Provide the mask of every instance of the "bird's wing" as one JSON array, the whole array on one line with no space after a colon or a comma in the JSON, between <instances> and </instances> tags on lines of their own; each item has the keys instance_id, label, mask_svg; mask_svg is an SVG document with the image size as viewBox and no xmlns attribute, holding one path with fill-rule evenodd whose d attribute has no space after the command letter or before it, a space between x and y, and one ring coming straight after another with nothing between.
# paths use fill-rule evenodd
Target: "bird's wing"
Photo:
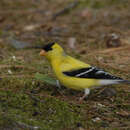
<instances>
[{"instance_id":1,"label":"bird's wing","mask_svg":"<svg viewBox=\"0 0 130 130\"><path fill-rule=\"evenodd\" d=\"M85 78L98 79L108 79L111 80L109 79L114 80L123 80L120 78L112 75L107 72L106 72L103 70L96 67L89 67L87 68L82 68L75 70L68 71L64 71L63 74L71 77Z\"/></svg>"}]
</instances>

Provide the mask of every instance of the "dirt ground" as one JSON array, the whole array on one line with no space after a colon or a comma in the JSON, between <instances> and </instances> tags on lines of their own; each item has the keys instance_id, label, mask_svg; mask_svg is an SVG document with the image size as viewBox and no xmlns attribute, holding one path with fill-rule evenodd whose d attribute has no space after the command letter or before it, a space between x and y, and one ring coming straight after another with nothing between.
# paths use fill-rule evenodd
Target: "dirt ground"
<instances>
[{"instance_id":1,"label":"dirt ground","mask_svg":"<svg viewBox=\"0 0 130 130\"><path fill-rule=\"evenodd\" d=\"M49 75L51 77L55 77L47 61L39 56L40 48L45 44L49 42L56 41L65 49L68 54L94 66L104 69L117 76L130 80L130 6L130 0L86 0L73 1L67 0L28 0L30 1L22 0L0 0L0 79L0 129L5 130L36 130L34 129L43 130L95 130L99 129L122 130L126 130L130 129L130 85L107 86L107 88L93 89L89 97L81 104L77 101L83 93L70 90L64 88L58 92L56 87L52 86L40 81L36 80L35 75L37 73Z\"/></svg>"}]
</instances>

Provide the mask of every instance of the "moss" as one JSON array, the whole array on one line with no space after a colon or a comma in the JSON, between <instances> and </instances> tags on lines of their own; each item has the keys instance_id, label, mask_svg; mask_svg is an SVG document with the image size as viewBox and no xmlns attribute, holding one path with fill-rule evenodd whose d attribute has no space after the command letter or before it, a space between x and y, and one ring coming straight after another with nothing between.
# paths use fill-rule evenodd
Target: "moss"
<instances>
[{"instance_id":1,"label":"moss","mask_svg":"<svg viewBox=\"0 0 130 130\"><path fill-rule=\"evenodd\" d=\"M116 75L123 76L125 80L130 78L128 60L129 55L126 53L125 49L119 52L123 54L122 56L115 52L111 55L104 53L101 54L97 52L107 49L105 45L104 36L110 33L115 33L120 32L123 39L125 39L124 35L119 31L124 29L126 37L130 35L127 31L129 26L127 22L128 18L127 12L123 12L120 14L121 9L130 4L126 4L128 0L123 1L121 0L108 0L110 1L102 0L81 0L78 9L72 10L71 14L61 17L54 21L47 22L45 25L40 25L43 21L43 17L47 18L50 14L42 9L48 7L51 9L52 15L58 11L64 9L69 2L53 1L46 2L41 0L39 2L29 1L28 3L24 0L21 2L5 0L1 0L0 4L1 10L1 15L0 19L1 24L0 37L1 35L0 69L0 77L4 78L0 82L0 129L7 129L11 130L20 129L28 130L37 127L42 130L75 130L79 126L84 129L107 129L116 130L111 122L116 122L120 129L124 128L129 129L129 121L128 117L123 117L117 114L117 112L124 111L128 112L130 109L129 101L130 97L127 86L123 85L119 85L116 96L111 97L107 97L96 94L101 90L94 90L88 98L81 105L76 100L81 96L80 92L72 95L72 94L69 90L65 89L59 94L59 90L56 94L52 94L57 90L54 86L48 85L43 82L37 81L34 78L35 73L37 72L54 76L49 64L41 57L39 55L39 49L24 49L18 50L13 48L8 44L4 44L9 41L8 37L12 36L20 40L35 44L33 45L41 45L48 41L55 40L62 44L68 52L71 55L86 62L104 69ZM60 28L65 27L68 31L62 35L56 36L42 35L47 32L55 31L55 26ZM96 10L102 8L101 11L96 13L96 20L94 23L95 13L93 10L88 10L88 16L82 18L82 9L87 7L92 8ZM76 46L75 50L69 49L67 42L68 37L76 37ZM31 31L24 31L24 28L29 25L36 24L40 24L39 27ZM124 65L125 71L120 71L120 64ZM93 120L98 116L101 120L94 122ZM120 122L124 122L126 125L122 127ZM115 27L115 20L120 22ZM105 24L104 20L108 21L107 27ZM119 56L119 63L115 61ZM8 74L8 70L11 70L12 74ZM122 47L124 46L126 41L123 41ZM101 61L97 59L102 56ZM13 59L12 56L16 56L16 59ZM121 59L125 62L120 63ZM110 11L109 7L114 9ZM54 2L54 4L48 3L50 2ZM108 19L112 19L110 23ZM61 7L56 5L62 5Z\"/></svg>"},{"instance_id":2,"label":"moss","mask_svg":"<svg viewBox=\"0 0 130 130\"><path fill-rule=\"evenodd\" d=\"M3 113L2 115L0 112L0 129L13 129L15 126L15 121L14 120L16 119L14 119L8 115Z\"/></svg>"},{"instance_id":3,"label":"moss","mask_svg":"<svg viewBox=\"0 0 130 130\"><path fill-rule=\"evenodd\" d=\"M27 124L35 126L36 125L40 126L41 128L50 129L54 129L52 128L58 129L62 129L65 127L72 128L76 127L77 122L80 122L81 118L80 112L80 108L78 106L71 104L68 103L64 101L58 100L58 99L54 97L50 97L50 98L38 96L28 94L24 93L28 91L28 89L23 89L18 88L17 92L12 92L14 91L10 88L16 89L18 84L21 86L22 85L22 81L18 80L18 82L16 79L15 83L16 84L9 87L10 89L7 88L7 90L1 90L0 93L0 102L1 102L0 106L1 110L1 113L8 113L9 116L10 114L11 120L10 118L6 120L2 121L2 118L0 124L4 123L3 124L3 128L6 121L10 121L8 123L15 119L11 117L15 117L17 123L19 121ZM6 84L7 87L8 83L13 84L13 83L14 82L6 80L9 81L5 83L4 86ZM26 83L27 86L31 88L31 85L28 81L28 84ZM31 97L33 96L38 100L33 100L35 99ZM25 84L25 82L23 82L23 87Z\"/></svg>"},{"instance_id":4,"label":"moss","mask_svg":"<svg viewBox=\"0 0 130 130\"><path fill-rule=\"evenodd\" d=\"M45 122L45 124L53 128L57 128L58 130L58 128L62 129L66 127L74 128L76 126L77 122L79 122L81 118L76 106L71 105L67 103L54 98L47 98L49 99L45 99L45 103L43 104L39 104L41 109L41 112L43 112L43 116L42 114L41 117Z\"/></svg>"}]
</instances>

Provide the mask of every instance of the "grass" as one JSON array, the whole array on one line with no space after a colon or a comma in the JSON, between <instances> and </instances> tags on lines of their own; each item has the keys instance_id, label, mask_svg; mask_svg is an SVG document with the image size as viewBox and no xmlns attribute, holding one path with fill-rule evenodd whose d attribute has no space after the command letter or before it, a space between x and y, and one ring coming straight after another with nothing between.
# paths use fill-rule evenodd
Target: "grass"
<instances>
[{"instance_id":1,"label":"grass","mask_svg":"<svg viewBox=\"0 0 130 130\"><path fill-rule=\"evenodd\" d=\"M125 79L130 79L129 63L130 65L129 57L130 57L129 53L130 49L129 44L129 31L127 27L129 27L129 8L125 8L121 1L116 4L117 1L108 1L106 5L104 1L100 2L98 0L92 4L90 1L81 1L79 7L63 16L59 16L57 20L44 22L43 18L47 20L49 16L42 10L48 11L52 14L63 8L69 1L61 3L57 1L58 5L51 4L51 2L41 1L34 6L33 0L25 4L23 1L21 7L27 8L23 12L18 8L19 4L18 2L8 2L1 1L0 7L3 3L4 7L0 9L1 16L0 17L0 78L3 78L0 81L0 129L27 129L54 130L52 129L61 130L77 130L81 128L84 129L109 129L113 130L122 129L130 129L129 121L130 122L129 114L130 108L130 102L129 85L107 86L114 88L116 92L116 94L112 96L108 96L99 92L104 90L104 88L92 90L91 95L81 104L77 101L82 94L82 92L76 92L73 90L63 89L59 91L56 87L35 79L35 75L37 72L41 74L46 74L50 77L55 77L47 61L39 56L40 49L14 49L11 45L8 38L11 36L15 36L20 41L25 41L35 45L41 45L49 41L53 41L57 40L65 49L70 55L82 60L95 66L97 66ZM122 45L118 48L107 48L105 37L112 33L120 34L120 37ZM70 37L76 38L75 48L73 51L67 42ZM25 31L24 27L35 23L41 26L30 31ZM89 8L90 17L86 16L86 18L81 16L82 10L86 9L86 4ZM55 31L57 26L61 30L58 36L48 35L51 31ZM117 18L119 22L115 24L113 19L110 18ZM28 12L28 10L33 8L37 9L33 12ZM2 13L2 9L9 9L8 10ZM111 11L109 8L112 3ZM60 8L56 6L61 4ZM8 14L6 18L5 12ZM67 31L63 31L65 27ZM9 29L7 26L11 25ZM10 15L11 12L14 15ZM1 21L3 17L3 21Z\"/></svg>"},{"instance_id":2,"label":"grass","mask_svg":"<svg viewBox=\"0 0 130 130\"><path fill-rule=\"evenodd\" d=\"M102 129L109 128L114 129L118 126L116 126L119 122L123 125L130 120L125 114L122 118L122 114L116 114L122 111L129 112L130 108L129 101L130 97L129 93L122 88L122 86L118 87L116 96L110 98L100 94L97 95L98 91L97 90L93 90L88 100L83 102L83 104L79 104L77 101L76 95L79 97L76 93L72 95L70 90L59 90L64 94L62 95L56 91L56 87L39 81L35 79L36 72L46 73L50 73L49 76L54 77L45 61L40 62L42 63L36 61L41 61L41 59L37 54L36 56L37 51L33 50L35 54L28 50L22 50L21 52L16 50L12 55L18 55L22 52L24 52L23 57L28 54L32 54L31 58L34 62L30 64L22 58L20 59L16 56L15 60L8 56L2 62L1 60L1 65L2 69L1 74L3 78L0 83L0 103L1 101L0 107L1 111L0 112L1 115L0 122L1 129L6 128L10 129L15 128L22 128L26 129L31 128L35 129L35 127L42 130L43 129L53 130L54 128L58 130L59 129L77 129L78 124L81 124L82 127L89 129L94 128ZM108 69L114 73L118 73L120 72L113 69L111 69L108 65ZM110 124L114 119L115 123L115 128ZM97 117L101 119L98 121L92 121ZM88 58L88 62L93 63L95 62ZM13 73L11 74L7 73L9 69ZM102 104L106 107L101 107L97 105ZM123 126L119 125L119 129ZM128 128L129 126L127 123L126 125ZM96 62L95 64L99 66ZM37 59L35 62L35 58Z\"/></svg>"}]
</instances>

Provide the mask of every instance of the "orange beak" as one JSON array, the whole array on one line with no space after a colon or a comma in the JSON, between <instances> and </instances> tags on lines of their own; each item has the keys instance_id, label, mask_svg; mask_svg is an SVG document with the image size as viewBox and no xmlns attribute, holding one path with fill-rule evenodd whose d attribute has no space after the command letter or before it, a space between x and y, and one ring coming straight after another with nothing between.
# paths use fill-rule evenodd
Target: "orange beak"
<instances>
[{"instance_id":1,"label":"orange beak","mask_svg":"<svg viewBox=\"0 0 130 130\"><path fill-rule=\"evenodd\" d=\"M47 53L43 50L40 51L40 56L45 56L46 54Z\"/></svg>"}]
</instances>

